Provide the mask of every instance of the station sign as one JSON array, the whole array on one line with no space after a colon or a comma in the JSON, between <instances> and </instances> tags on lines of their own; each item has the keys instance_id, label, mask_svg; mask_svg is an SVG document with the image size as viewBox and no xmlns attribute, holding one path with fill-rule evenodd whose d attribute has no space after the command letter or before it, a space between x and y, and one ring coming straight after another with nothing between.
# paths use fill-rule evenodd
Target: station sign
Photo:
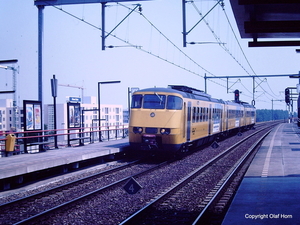
<instances>
[{"instance_id":1,"label":"station sign","mask_svg":"<svg viewBox=\"0 0 300 225\"><path fill-rule=\"evenodd\" d=\"M135 92L139 90L140 89L136 87L132 87L131 90L132 95L134 92Z\"/></svg>"},{"instance_id":2,"label":"station sign","mask_svg":"<svg viewBox=\"0 0 300 225\"><path fill-rule=\"evenodd\" d=\"M77 103L81 102L81 98L77 97L69 97L69 102L73 103Z\"/></svg>"}]
</instances>

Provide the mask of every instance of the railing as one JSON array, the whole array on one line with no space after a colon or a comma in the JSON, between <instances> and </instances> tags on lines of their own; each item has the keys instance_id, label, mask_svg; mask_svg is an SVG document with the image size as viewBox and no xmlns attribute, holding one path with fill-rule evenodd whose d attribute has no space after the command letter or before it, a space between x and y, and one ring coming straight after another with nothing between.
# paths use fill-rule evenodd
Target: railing
<instances>
[{"instance_id":1,"label":"railing","mask_svg":"<svg viewBox=\"0 0 300 225\"><path fill-rule=\"evenodd\" d=\"M112 126L102 126L100 131L98 126L94 127L81 127L65 129L49 130L40 130L21 132L7 132L0 135L0 145L1 157L6 156L17 154L30 153L42 152L50 149L70 147L78 145L90 144L91 143L103 141L108 141L112 139L117 139L126 138L128 135L128 125L116 125ZM11 134L15 140L13 149L7 149L7 144L11 141L11 137L7 136ZM101 138L98 137L101 132Z\"/></svg>"}]
</instances>

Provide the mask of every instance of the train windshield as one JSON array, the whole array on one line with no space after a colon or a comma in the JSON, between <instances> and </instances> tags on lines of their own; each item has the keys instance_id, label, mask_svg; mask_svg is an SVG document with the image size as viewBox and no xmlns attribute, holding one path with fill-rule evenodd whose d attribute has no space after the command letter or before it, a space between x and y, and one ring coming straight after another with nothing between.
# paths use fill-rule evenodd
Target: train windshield
<instances>
[{"instance_id":1,"label":"train windshield","mask_svg":"<svg viewBox=\"0 0 300 225\"><path fill-rule=\"evenodd\" d=\"M182 109L183 102L182 98L175 96L170 95L168 96L167 105L167 109L180 110Z\"/></svg>"},{"instance_id":2,"label":"train windshield","mask_svg":"<svg viewBox=\"0 0 300 225\"><path fill-rule=\"evenodd\" d=\"M183 105L183 101L182 98L176 96L170 95L166 97L166 95L161 95L156 93L154 94L147 94L143 96L144 95L137 94L132 96L132 99L131 108L142 108L142 106L146 109L166 109L164 108L171 110L181 110Z\"/></svg>"},{"instance_id":3,"label":"train windshield","mask_svg":"<svg viewBox=\"0 0 300 225\"><path fill-rule=\"evenodd\" d=\"M156 93L154 94L148 94L144 95L144 99L143 108L148 109L164 109L165 107L166 100L166 96L164 95L160 95Z\"/></svg>"}]
</instances>

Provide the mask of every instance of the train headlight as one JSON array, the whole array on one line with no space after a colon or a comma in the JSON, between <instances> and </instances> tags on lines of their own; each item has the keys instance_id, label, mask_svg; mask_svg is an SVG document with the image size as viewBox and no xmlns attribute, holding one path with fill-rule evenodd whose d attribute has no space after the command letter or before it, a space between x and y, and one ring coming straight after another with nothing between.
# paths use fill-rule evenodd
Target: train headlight
<instances>
[{"instance_id":1,"label":"train headlight","mask_svg":"<svg viewBox=\"0 0 300 225\"><path fill-rule=\"evenodd\" d=\"M168 134L166 135L170 134L170 130L171 132L170 128L161 128L160 131L161 134Z\"/></svg>"},{"instance_id":2,"label":"train headlight","mask_svg":"<svg viewBox=\"0 0 300 225\"><path fill-rule=\"evenodd\" d=\"M141 134L143 132L143 128L141 127L133 127L133 132L136 134L137 133Z\"/></svg>"}]
</instances>

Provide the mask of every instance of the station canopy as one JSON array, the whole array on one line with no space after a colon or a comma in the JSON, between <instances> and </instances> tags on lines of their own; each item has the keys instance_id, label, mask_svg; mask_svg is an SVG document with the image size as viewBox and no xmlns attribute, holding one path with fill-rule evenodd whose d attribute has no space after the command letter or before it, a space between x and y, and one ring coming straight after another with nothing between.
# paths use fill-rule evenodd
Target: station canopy
<instances>
[{"instance_id":1,"label":"station canopy","mask_svg":"<svg viewBox=\"0 0 300 225\"><path fill-rule=\"evenodd\" d=\"M230 0L231 5L241 37L242 38L250 38L254 40L249 43L249 47L261 47L284 46L300 46L300 0ZM268 40L263 42L261 39Z\"/></svg>"}]
</instances>

